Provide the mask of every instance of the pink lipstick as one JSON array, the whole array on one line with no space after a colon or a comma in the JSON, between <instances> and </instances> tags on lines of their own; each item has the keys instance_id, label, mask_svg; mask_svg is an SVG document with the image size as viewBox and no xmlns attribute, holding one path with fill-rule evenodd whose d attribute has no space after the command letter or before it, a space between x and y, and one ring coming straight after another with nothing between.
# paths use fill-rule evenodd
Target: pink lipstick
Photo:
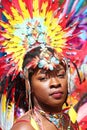
<instances>
[{"instance_id":1,"label":"pink lipstick","mask_svg":"<svg viewBox=\"0 0 87 130\"><path fill-rule=\"evenodd\" d=\"M58 99L60 99L62 97L63 93L64 92L60 92L56 91L51 94L53 98Z\"/></svg>"}]
</instances>

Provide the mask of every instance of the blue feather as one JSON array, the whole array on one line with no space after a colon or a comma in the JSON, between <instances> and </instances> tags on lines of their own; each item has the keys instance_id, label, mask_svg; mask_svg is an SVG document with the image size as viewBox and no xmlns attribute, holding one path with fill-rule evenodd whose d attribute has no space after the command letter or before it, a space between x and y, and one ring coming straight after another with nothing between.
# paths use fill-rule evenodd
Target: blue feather
<instances>
[{"instance_id":1,"label":"blue feather","mask_svg":"<svg viewBox=\"0 0 87 130\"><path fill-rule=\"evenodd\" d=\"M77 3L75 14L77 14L83 5L84 4L84 0L79 0L78 5Z\"/></svg>"},{"instance_id":2,"label":"blue feather","mask_svg":"<svg viewBox=\"0 0 87 130\"><path fill-rule=\"evenodd\" d=\"M72 0L70 0L69 6L68 7L67 14L69 14L72 8L74 1Z\"/></svg>"},{"instance_id":3,"label":"blue feather","mask_svg":"<svg viewBox=\"0 0 87 130\"><path fill-rule=\"evenodd\" d=\"M85 9L83 13L86 15L87 15L87 8L86 11Z\"/></svg>"}]
</instances>

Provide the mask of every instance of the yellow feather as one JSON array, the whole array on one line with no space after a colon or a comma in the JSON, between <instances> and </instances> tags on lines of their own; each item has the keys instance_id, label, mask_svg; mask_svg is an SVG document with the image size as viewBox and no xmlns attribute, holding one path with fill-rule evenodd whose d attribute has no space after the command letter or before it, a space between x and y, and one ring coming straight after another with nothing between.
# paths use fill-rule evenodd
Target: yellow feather
<instances>
[{"instance_id":1,"label":"yellow feather","mask_svg":"<svg viewBox=\"0 0 87 130\"><path fill-rule=\"evenodd\" d=\"M33 2L34 13L33 11L33 16L39 17L39 8L38 10L39 6L38 8L38 2L39 1L35 0Z\"/></svg>"},{"instance_id":2,"label":"yellow feather","mask_svg":"<svg viewBox=\"0 0 87 130\"><path fill-rule=\"evenodd\" d=\"M13 36L9 42L9 45L11 42L11 45L13 43L15 45L19 44L21 40L20 38L15 36L14 38ZM14 45L12 45L12 46L13 46Z\"/></svg>"},{"instance_id":3,"label":"yellow feather","mask_svg":"<svg viewBox=\"0 0 87 130\"><path fill-rule=\"evenodd\" d=\"M56 18L55 21L51 22L51 26L48 27L49 33L51 32L55 33L59 33L59 35L62 29L61 26L60 26L54 23L56 23ZM50 30L49 31L49 29L50 29ZM52 32L52 30L53 30L53 31Z\"/></svg>"},{"instance_id":4,"label":"yellow feather","mask_svg":"<svg viewBox=\"0 0 87 130\"><path fill-rule=\"evenodd\" d=\"M15 8L12 7L11 10L12 11L14 16L15 22L19 23L23 22L23 18L22 17Z\"/></svg>"},{"instance_id":5,"label":"yellow feather","mask_svg":"<svg viewBox=\"0 0 87 130\"><path fill-rule=\"evenodd\" d=\"M77 118L77 114L73 107L71 107L69 111L69 115L72 122L75 123Z\"/></svg>"},{"instance_id":6,"label":"yellow feather","mask_svg":"<svg viewBox=\"0 0 87 130\"><path fill-rule=\"evenodd\" d=\"M19 51L26 50L23 48L24 47L20 45L16 46L18 45L14 46L10 44L9 47L8 49L7 47L8 52L13 52L14 49L14 56L17 55L15 56L19 55ZM17 52L18 52L18 53L17 54Z\"/></svg>"},{"instance_id":7,"label":"yellow feather","mask_svg":"<svg viewBox=\"0 0 87 130\"><path fill-rule=\"evenodd\" d=\"M2 97L1 101L2 103L2 112L6 112L6 94L3 94Z\"/></svg>"},{"instance_id":8,"label":"yellow feather","mask_svg":"<svg viewBox=\"0 0 87 130\"><path fill-rule=\"evenodd\" d=\"M22 55L22 57L19 61L19 62L18 66L19 64L18 69L21 70L22 70L21 67L23 63L23 59L22 61L23 57Z\"/></svg>"},{"instance_id":9,"label":"yellow feather","mask_svg":"<svg viewBox=\"0 0 87 130\"><path fill-rule=\"evenodd\" d=\"M10 41L6 41L2 44L5 46L9 48L11 44L13 46L16 45L14 46L18 45L19 41L20 43L20 39L18 39L18 37L13 37ZM16 39L17 39L17 40L16 41Z\"/></svg>"},{"instance_id":10,"label":"yellow feather","mask_svg":"<svg viewBox=\"0 0 87 130\"><path fill-rule=\"evenodd\" d=\"M24 46L19 46L19 45L15 47L16 46L13 47L12 45L8 45L11 47L7 48L7 51L10 53L12 53L14 49L14 53L13 58L15 63L18 62L19 71L20 69L21 71L21 68L23 61L24 54L26 53L26 49L24 48L22 47Z\"/></svg>"},{"instance_id":11,"label":"yellow feather","mask_svg":"<svg viewBox=\"0 0 87 130\"><path fill-rule=\"evenodd\" d=\"M6 34L1 35L8 39L10 39L12 36L12 34L4 33Z\"/></svg>"},{"instance_id":12,"label":"yellow feather","mask_svg":"<svg viewBox=\"0 0 87 130\"><path fill-rule=\"evenodd\" d=\"M45 25L48 27L51 22L54 22L50 20L52 20L52 11L51 11L47 13L46 16L45 21ZM54 25L55 27L55 24Z\"/></svg>"},{"instance_id":13,"label":"yellow feather","mask_svg":"<svg viewBox=\"0 0 87 130\"><path fill-rule=\"evenodd\" d=\"M25 3L21 0L19 0L19 2L22 12L24 19L26 19L30 18L30 16L28 10L25 5Z\"/></svg>"},{"instance_id":14,"label":"yellow feather","mask_svg":"<svg viewBox=\"0 0 87 130\"><path fill-rule=\"evenodd\" d=\"M10 26L8 26L7 33L13 34L13 33L15 29Z\"/></svg>"},{"instance_id":15,"label":"yellow feather","mask_svg":"<svg viewBox=\"0 0 87 130\"><path fill-rule=\"evenodd\" d=\"M1 21L0 20L0 24L2 27L7 29L9 26L9 25Z\"/></svg>"},{"instance_id":16,"label":"yellow feather","mask_svg":"<svg viewBox=\"0 0 87 130\"><path fill-rule=\"evenodd\" d=\"M14 111L14 105L15 104L12 103L8 104L7 109L7 118L8 120L11 119L11 116Z\"/></svg>"},{"instance_id":17,"label":"yellow feather","mask_svg":"<svg viewBox=\"0 0 87 130\"><path fill-rule=\"evenodd\" d=\"M35 130L39 130L39 128L37 124L33 118L31 116L31 124Z\"/></svg>"},{"instance_id":18,"label":"yellow feather","mask_svg":"<svg viewBox=\"0 0 87 130\"><path fill-rule=\"evenodd\" d=\"M41 10L43 11L40 12L40 16L43 18L45 18L46 12L47 2L43 3Z\"/></svg>"},{"instance_id":19,"label":"yellow feather","mask_svg":"<svg viewBox=\"0 0 87 130\"><path fill-rule=\"evenodd\" d=\"M7 30L7 33L13 33L15 29L13 26L0 21L0 25Z\"/></svg>"}]
</instances>

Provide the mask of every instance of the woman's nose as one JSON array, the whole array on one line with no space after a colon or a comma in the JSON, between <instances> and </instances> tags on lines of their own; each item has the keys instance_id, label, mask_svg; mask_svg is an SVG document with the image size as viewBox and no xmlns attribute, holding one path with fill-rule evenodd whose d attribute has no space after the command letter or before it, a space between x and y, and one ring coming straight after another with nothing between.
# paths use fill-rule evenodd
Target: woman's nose
<instances>
[{"instance_id":1,"label":"woman's nose","mask_svg":"<svg viewBox=\"0 0 87 130\"><path fill-rule=\"evenodd\" d=\"M61 84L59 80L58 81L58 77L52 77L50 80L50 88L61 87Z\"/></svg>"}]
</instances>

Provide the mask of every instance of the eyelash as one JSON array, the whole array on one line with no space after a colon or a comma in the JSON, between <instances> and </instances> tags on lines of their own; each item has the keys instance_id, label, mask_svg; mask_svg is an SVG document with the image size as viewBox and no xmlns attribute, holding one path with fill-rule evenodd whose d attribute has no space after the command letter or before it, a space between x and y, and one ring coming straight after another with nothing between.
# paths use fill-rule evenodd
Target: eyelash
<instances>
[{"instance_id":1,"label":"eyelash","mask_svg":"<svg viewBox=\"0 0 87 130\"><path fill-rule=\"evenodd\" d=\"M41 81L43 81L47 80L47 77L43 77L38 79Z\"/></svg>"},{"instance_id":2,"label":"eyelash","mask_svg":"<svg viewBox=\"0 0 87 130\"><path fill-rule=\"evenodd\" d=\"M65 77L65 73L61 74L56 75L61 78L64 78Z\"/></svg>"}]
</instances>

